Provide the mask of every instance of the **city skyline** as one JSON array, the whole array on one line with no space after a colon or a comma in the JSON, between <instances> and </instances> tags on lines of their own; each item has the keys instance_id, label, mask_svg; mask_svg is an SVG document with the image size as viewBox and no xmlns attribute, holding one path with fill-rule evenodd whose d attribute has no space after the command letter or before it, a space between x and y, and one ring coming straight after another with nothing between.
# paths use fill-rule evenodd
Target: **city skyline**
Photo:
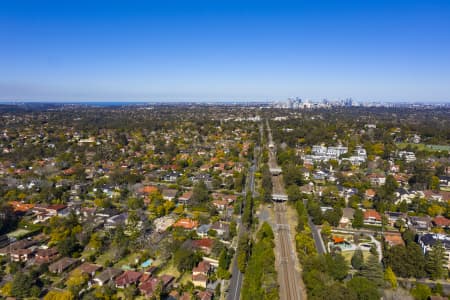
<instances>
[{"instance_id":1,"label":"city skyline","mask_svg":"<svg viewBox=\"0 0 450 300\"><path fill-rule=\"evenodd\" d=\"M450 102L450 2L433 0L429 1L373 1L362 3L355 1L313 1L270 3L262 1L214 3L199 1L193 3L142 1L125 2L79 1L75 4L65 4L54 1L41 1L37 3L0 3L0 101L277 101L298 95L305 99L344 99L351 97L359 102L381 101L382 102Z\"/></svg>"}]
</instances>

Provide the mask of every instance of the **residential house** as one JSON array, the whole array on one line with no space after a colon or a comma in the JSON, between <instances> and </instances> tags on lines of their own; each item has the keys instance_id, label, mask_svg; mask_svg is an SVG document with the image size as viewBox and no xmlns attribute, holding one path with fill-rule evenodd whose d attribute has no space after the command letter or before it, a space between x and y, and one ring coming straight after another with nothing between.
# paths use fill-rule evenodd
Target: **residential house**
<instances>
[{"instance_id":1,"label":"residential house","mask_svg":"<svg viewBox=\"0 0 450 300\"><path fill-rule=\"evenodd\" d=\"M48 268L51 273L56 273L60 274L65 271L71 268L77 264L78 262L78 260L73 258L65 257L64 257L59 260L51 264Z\"/></svg>"},{"instance_id":2,"label":"residential house","mask_svg":"<svg viewBox=\"0 0 450 300\"><path fill-rule=\"evenodd\" d=\"M39 249L36 251L35 256L34 263L39 265L40 264L47 263L47 264L52 262L55 260L59 257L59 253L57 249L54 246L53 248L43 249Z\"/></svg>"},{"instance_id":3,"label":"residential house","mask_svg":"<svg viewBox=\"0 0 450 300\"><path fill-rule=\"evenodd\" d=\"M409 204L410 203L411 203L414 198L417 197L418 194L414 191L410 191L404 188L397 188L394 194L396 198L395 203L396 204L398 204L404 201Z\"/></svg>"},{"instance_id":4,"label":"residential house","mask_svg":"<svg viewBox=\"0 0 450 300\"><path fill-rule=\"evenodd\" d=\"M203 224L198 227L196 231L197 235L203 238L208 236L208 231L210 230L211 226L212 225L207 224Z\"/></svg>"},{"instance_id":5,"label":"residential house","mask_svg":"<svg viewBox=\"0 0 450 300\"><path fill-rule=\"evenodd\" d=\"M100 286L102 286L108 282L115 279L118 276L123 272L122 270L114 268L107 268L94 278L94 281Z\"/></svg>"},{"instance_id":6,"label":"residential house","mask_svg":"<svg viewBox=\"0 0 450 300\"><path fill-rule=\"evenodd\" d=\"M382 224L382 218L380 214L375 210L371 209L367 209L369 210L364 211L364 224L366 225L370 225L381 226Z\"/></svg>"},{"instance_id":7,"label":"residential house","mask_svg":"<svg viewBox=\"0 0 450 300\"><path fill-rule=\"evenodd\" d=\"M387 219L389 226L391 226L393 227L397 221L403 221L405 225L407 216L405 213L399 212L385 212L385 215Z\"/></svg>"},{"instance_id":8,"label":"residential house","mask_svg":"<svg viewBox=\"0 0 450 300\"><path fill-rule=\"evenodd\" d=\"M441 216L435 216L437 217L433 218L432 223L433 223L435 227L444 228L449 228L450 226L450 219L449 219L445 217L440 215Z\"/></svg>"},{"instance_id":9,"label":"residential house","mask_svg":"<svg viewBox=\"0 0 450 300\"><path fill-rule=\"evenodd\" d=\"M207 238L203 238L201 239L192 241L192 246L196 249L200 250L206 253L207 254L211 253L212 248L214 243L214 240Z\"/></svg>"},{"instance_id":10,"label":"residential house","mask_svg":"<svg viewBox=\"0 0 450 300\"><path fill-rule=\"evenodd\" d=\"M192 281L195 287L196 286L206 288L208 281L208 276L211 270L211 265L210 263L205 261L201 261L192 271Z\"/></svg>"},{"instance_id":11,"label":"residential house","mask_svg":"<svg viewBox=\"0 0 450 300\"><path fill-rule=\"evenodd\" d=\"M182 228L189 230L193 230L197 228L198 226L198 221L186 218L181 218L183 219L179 219L174 225L173 223L173 227L177 227Z\"/></svg>"},{"instance_id":12,"label":"residential house","mask_svg":"<svg viewBox=\"0 0 450 300\"><path fill-rule=\"evenodd\" d=\"M216 221L218 222L213 223L210 229L216 231L218 236L222 238L227 239L229 236L230 227L229 223L227 223L220 221Z\"/></svg>"},{"instance_id":13,"label":"residential house","mask_svg":"<svg viewBox=\"0 0 450 300\"><path fill-rule=\"evenodd\" d=\"M431 201L446 202L450 201L450 192L443 191L437 192L430 190L426 190L423 192L425 198Z\"/></svg>"},{"instance_id":14,"label":"residential house","mask_svg":"<svg viewBox=\"0 0 450 300\"><path fill-rule=\"evenodd\" d=\"M102 267L102 266L86 262L84 263L75 269L76 270L80 270L81 272L81 273L89 275L91 278L95 276L95 273L101 269Z\"/></svg>"},{"instance_id":15,"label":"residential house","mask_svg":"<svg viewBox=\"0 0 450 300\"><path fill-rule=\"evenodd\" d=\"M389 247L397 246L400 245L404 246L405 244L403 239L400 233L396 232L386 232L383 234L384 240Z\"/></svg>"},{"instance_id":16,"label":"residential house","mask_svg":"<svg viewBox=\"0 0 450 300\"><path fill-rule=\"evenodd\" d=\"M175 217L171 215L168 215L155 219L153 222L156 232L160 233L164 232L175 223Z\"/></svg>"},{"instance_id":17,"label":"residential house","mask_svg":"<svg viewBox=\"0 0 450 300\"><path fill-rule=\"evenodd\" d=\"M140 292L147 297L152 297L158 286L160 283L162 286L162 292L166 292L169 290L172 283L175 278L173 276L167 275L163 275L160 277L151 277L142 283L139 287Z\"/></svg>"},{"instance_id":18,"label":"residential house","mask_svg":"<svg viewBox=\"0 0 450 300\"><path fill-rule=\"evenodd\" d=\"M347 228L351 226L353 218L354 218L354 211L356 211L352 208L345 208L342 210L343 214L340 220L339 225L340 228Z\"/></svg>"},{"instance_id":19,"label":"residential house","mask_svg":"<svg viewBox=\"0 0 450 300\"><path fill-rule=\"evenodd\" d=\"M191 191L188 191L184 192L180 197L179 195L178 201L179 203L184 205L188 205L193 194L193 192Z\"/></svg>"},{"instance_id":20,"label":"residential house","mask_svg":"<svg viewBox=\"0 0 450 300\"><path fill-rule=\"evenodd\" d=\"M377 174L371 174L367 176L369 180L373 186L380 186L384 185L386 181L386 177L385 175Z\"/></svg>"},{"instance_id":21,"label":"residential house","mask_svg":"<svg viewBox=\"0 0 450 300\"><path fill-rule=\"evenodd\" d=\"M104 225L106 229L113 229L117 227L118 226L125 225L128 217L128 214L126 213L121 213L123 214L115 215L107 219Z\"/></svg>"},{"instance_id":22,"label":"residential house","mask_svg":"<svg viewBox=\"0 0 450 300\"><path fill-rule=\"evenodd\" d=\"M162 195L165 200L172 201L174 200L178 192L176 189L163 189L162 191Z\"/></svg>"},{"instance_id":23,"label":"residential house","mask_svg":"<svg viewBox=\"0 0 450 300\"><path fill-rule=\"evenodd\" d=\"M217 210L219 211L223 211L228 207L229 203L227 200L213 200L212 203Z\"/></svg>"},{"instance_id":24,"label":"residential house","mask_svg":"<svg viewBox=\"0 0 450 300\"><path fill-rule=\"evenodd\" d=\"M407 223L409 228L413 229L418 232L426 232L430 230L431 226L431 218L428 216L408 216L408 221Z\"/></svg>"},{"instance_id":25,"label":"residential house","mask_svg":"<svg viewBox=\"0 0 450 300\"><path fill-rule=\"evenodd\" d=\"M153 296L154 292L157 290L158 286L162 281L157 277L152 277L150 278L141 284L139 285L139 289L142 295L143 295L149 298ZM159 297L159 295L154 295L157 297Z\"/></svg>"},{"instance_id":26,"label":"residential house","mask_svg":"<svg viewBox=\"0 0 450 300\"><path fill-rule=\"evenodd\" d=\"M15 262L27 262L32 256L34 252L32 249L28 248L29 249L18 249L11 251L10 256L11 260Z\"/></svg>"},{"instance_id":27,"label":"residential house","mask_svg":"<svg viewBox=\"0 0 450 300\"><path fill-rule=\"evenodd\" d=\"M199 291L195 296L197 300L212 300L214 295L212 291L208 290L204 291Z\"/></svg>"},{"instance_id":28,"label":"residential house","mask_svg":"<svg viewBox=\"0 0 450 300\"><path fill-rule=\"evenodd\" d=\"M136 285L139 280L139 279L143 274L139 272L128 270L123 273L117 277L116 276L115 282L116 288L125 288L131 285Z\"/></svg>"},{"instance_id":29,"label":"residential house","mask_svg":"<svg viewBox=\"0 0 450 300\"><path fill-rule=\"evenodd\" d=\"M373 189L367 189L365 192L365 198L370 200L374 198L376 194L376 191Z\"/></svg>"},{"instance_id":30,"label":"residential house","mask_svg":"<svg viewBox=\"0 0 450 300\"><path fill-rule=\"evenodd\" d=\"M443 263L445 267L445 268L450 269L450 236L442 234L436 234L426 233L424 234L419 236L418 242L422 249L425 254L430 251L437 242L440 242L443 247L444 247L445 251L445 259Z\"/></svg>"}]
</instances>

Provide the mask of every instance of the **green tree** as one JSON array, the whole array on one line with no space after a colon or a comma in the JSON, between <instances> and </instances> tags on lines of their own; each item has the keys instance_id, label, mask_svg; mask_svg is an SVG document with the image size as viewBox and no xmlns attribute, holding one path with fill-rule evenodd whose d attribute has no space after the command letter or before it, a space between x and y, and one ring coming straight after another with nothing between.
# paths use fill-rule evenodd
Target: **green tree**
<instances>
[{"instance_id":1,"label":"green tree","mask_svg":"<svg viewBox=\"0 0 450 300\"><path fill-rule=\"evenodd\" d=\"M60 291L52 290L48 292L43 299L46 300L73 300L74 298L73 294L69 291Z\"/></svg>"},{"instance_id":2,"label":"green tree","mask_svg":"<svg viewBox=\"0 0 450 300\"><path fill-rule=\"evenodd\" d=\"M417 300L426 300L432 295L430 287L424 284L417 284L411 291L411 295Z\"/></svg>"},{"instance_id":3,"label":"green tree","mask_svg":"<svg viewBox=\"0 0 450 300\"><path fill-rule=\"evenodd\" d=\"M445 250L441 242L437 242L432 248L431 251L427 252L426 259L426 266L425 268L431 279L435 280L440 279L446 277L447 269L443 267L446 260L445 257Z\"/></svg>"},{"instance_id":4,"label":"green tree","mask_svg":"<svg viewBox=\"0 0 450 300\"><path fill-rule=\"evenodd\" d=\"M292 202L296 202L302 199L302 195L298 186L294 185L290 185L286 190L288 196L288 200Z\"/></svg>"},{"instance_id":5,"label":"green tree","mask_svg":"<svg viewBox=\"0 0 450 300\"><path fill-rule=\"evenodd\" d=\"M144 203L142 198L130 197L129 199L128 197L127 204L128 208L133 210L140 209L144 207Z\"/></svg>"},{"instance_id":6,"label":"green tree","mask_svg":"<svg viewBox=\"0 0 450 300\"><path fill-rule=\"evenodd\" d=\"M1 203L0 206L0 233L4 232L10 229L15 227L17 222L17 219L12 208L9 204L5 203Z\"/></svg>"},{"instance_id":7,"label":"green tree","mask_svg":"<svg viewBox=\"0 0 450 300\"><path fill-rule=\"evenodd\" d=\"M430 189L431 189L435 191L439 191L440 187L440 182L439 177L435 176L432 176L430 180Z\"/></svg>"},{"instance_id":8,"label":"green tree","mask_svg":"<svg viewBox=\"0 0 450 300\"><path fill-rule=\"evenodd\" d=\"M360 228L364 225L364 214L361 209L356 209L354 213L354 218L352 222L352 227L355 228L359 229Z\"/></svg>"},{"instance_id":9,"label":"green tree","mask_svg":"<svg viewBox=\"0 0 450 300\"><path fill-rule=\"evenodd\" d=\"M30 290L33 284L33 282L30 277L26 274L22 272L18 272L14 277L12 282L11 291L11 295L15 297L22 298L28 297L30 294Z\"/></svg>"},{"instance_id":10,"label":"green tree","mask_svg":"<svg viewBox=\"0 0 450 300\"><path fill-rule=\"evenodd\" d=\"M190 250L182 248L180 248L175 252L173 257L174 263L179 271L182 273L186 271L192 270L201 260L201 255Z\"/></svg>"},{"instance_id":11,"label":"green tree","mask_svg":"<svg viewBox=\"0 0 450 300\"><path fill-rule=\"evenodd\" d=\"M386 265L391 267L395 274L401 277L413 277L420 278L425 276L425 265L426 263L425 258L421 249L416 243L412 242L407 243L406 247L400 245L391 247L386 253L384 260Z\"/></svg>"},{"instance_id":12,"label":"green tree","mask_svg":"<svg viewBox=\"0 0 450 300\"><path fill-rule=\"evenodd\" d=\"M209 200L209 196L207 187L204 181L198 181L194 186L192 195L191 200L193 203L198 204L207 202Z\"/></svg>"},{"instance_id":13,"label":"green tree","mask_svg":"<svg viewBox=\"0 0 450 300\"><path fill-rule=\"evenodd\" d=\"M378 257L374 255L370 255L366 262L364 264L362 268L361 267L360 275L368 279L373 283L379 287L383 286L384 281L383 270L381 265L378 260Z\"/></svg>"},{"instance_id":14,"label":"green tree","mask_svg":"<svg viewBox=\"0 0 450 300\"><path fill-rule=\"evenodd\" d=\"M358 299L365 300L379 300L381 295L375 283L364 277L358 276L357 276L348 281L347 283L347 287L351 290L356 293Z\"/></svg>"},{"instance_id":15,"label":"green tree","mask_svg":"<svg viewBox=\"0 0 450 300\"><path fill-rule=\"evenodd\" d=\"M331 236L331 231L332 229L330 225L326 220L322 225L321 232L324 236L328 237Z\"/></svg>"},{"instance_id":16,"label":"green tree","mask_svg":"<svg viewBox=\"0 0 450 300\"><path fill-rule=\"evenodd\" d=\"M364 260L363 253L361 249L359 248L357 248L354 253L351 259L351 263L352 267L356 270L361 270L362 266L363 268Z\"/></svg>"},{"instance_id":17,"label":"green tree","mask_svg":"<svg viewBox=\"0 0 450 300\"><path fill-rule=\"evenodd\" d=\"M86 284L88 280L88 276L80 270L78 269L77 269L72 272L71 272L70 276L67 281L66 284L70 291L75 295L77 295L85 284Z\"/></svg>"},{"instance_id":18,"label":"green tree","mask_svg":"<svg viewBox=\"0 0 450 300\"><path fill-rule=\"evenodd\" d=\"M324 257L326 257L327 265L327 273L331 275L333 279L341 281L342 280L348 275L348 264L345 259L341 254L336 254L332 256L328 254Z\"/></svg>"}]
</instances>

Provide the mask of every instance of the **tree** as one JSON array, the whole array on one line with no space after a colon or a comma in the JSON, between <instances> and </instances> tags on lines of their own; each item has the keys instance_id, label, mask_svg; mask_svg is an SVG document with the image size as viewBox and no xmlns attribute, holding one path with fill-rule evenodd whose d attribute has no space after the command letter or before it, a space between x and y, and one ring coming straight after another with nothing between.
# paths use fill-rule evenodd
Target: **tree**
<instances>
[{"instance_id":1,"label":"tree","mask_svg":"<svg viewBox=\"0 0 450 300\"><path fill-rule=\"evenodd\" d=\"M376 285L373 282L366 278L360 276L356 276L346 283L348 288L356 293L358 299L371 300L379 300L381 295L380 294L378 290Z\"/></svg>"},{"instance_id":2,"label":"tree","mask_svg":"<svg viewBox=\"0 0 450 300\"><path fill-rule=\"evenodd\" d=\"M11 291L11 295L15 297L22 298L28 297L30 294L30 290L33 284L33 282L30 277L26 274L22 272L18 272L14 277L12 282Z\"/></svg>"},{"instance_id":3,"label":"tree","mask_svg":"<svg viewBox=\"0 0 450 300\"><path fill-rule=\"evenodd\" d=\"M1 205L0 203L0 232L3 232L7 230L15 227L17 222L17 219L11 206L10 205L6 203L2 203Z\"/></svg>"},{"instance_id":4,"label":"tree","mask_svg":"<svg viewBox=\"0 0 450 300\"><path fill-rule=\"evenodd\" d=\"M352 222L352 227L355 228L359 229L360 228L364 225L364 215L361 209L356 209L354 213L354 218Z\"/></svg>"},{"instance_id":5,"label":"tree","mask_svg":"<svg viewBox=\"0 0 450 300\"><path fill-rule=\"evenodd\" d=\"M385 271L384 276L384 280L389 283L392 289L397 289L398 285L397 279L395 275L395 274L390 266L388 266Z\"/></svg>"},{"instance_id":6,"label":"tree","mask_svg":"<svg viewBox=\"0 0 450 300\"><path fill-rule=\"evenodd\" d=\"M386 266L390 266L394 272L396 274L401 277L412 277L421 278L425 276L425 265L426 263L425 258L421 249L416 243L412 242L407 243L406 247L399 245L391 247L386 253L384 258Z\"/></svg>"},{"instance_id":7,"label":"tree","mask_svg":"<svg viewBox=\"0 0 450 300\"><path fill-rule=\"evenodd\" d=\"M439 191L440 187L440 182L439 177L435 176L432 176L430 180L430 189L431 189L435 191Z\"/></svg>"},{"instance_id":8,"label":"tree","mask_svg":"<svg viewBox=\"0 0 450 300\"><path fill-rule=\"evenodd\" d=\"M331 275L333 279L341 281L342 280L347 276L348 272L348 264L343 256L340 254L330 255L328 254L324 257L326 257L327 265L327 273Z\"/></svg>"},{"instance_id":9,"label":"tree","mask_svg":"<svg viewBox=\"0 0 450 300\"><path fill-rule=\"evenodd\" d=\"M443 212L446 210L443 207L437 204L432 204L428 209L428 213L431 217L435 217L435 216L443 214Z\"/></svg>"},{"instance_id":10,"label":"tree","mask_svg":"<svg viewBox=\"0 0 450 300\"><path fill-rule=\"evenodd\" d=\"M79 269L76 269L72 272L71 272L70 276L67 281L66 284L70 291L75 295L79 293L82 288L84 284L86 284L88 280L88 276Z\"/></svg>"},{"instance_id":11,"label":"tree","mask_svg":"<svg viewBox=\"0 0 450 300\"><path fill-rule=\"evenodd\" d=\"M332 224L330 225L336 227L338 226L343 213L341 208L337 207L332 210L328 210L324 213L323 218L324 220L328 221L329 224Z\"/></svg>"},{"instance_id":12,"label":"tree","mask_svg":"<svg viewBox=\"0 0 450 300\"><path fill-rule=\"evenodd\" d=\"M196 204L199 204L207 202L209 200L209 196L207 187L204 181L200 181L196 183L193 189L192 194L191 201Z\"/></svg>"},{"instance_id":13,"label":"tree","mask_svg":"<svg viewBox=\"0 0 450 300\"><path fill-rule=\"evenodd\" d=\"M374 255L370 255L366 262L364 264L362 268L361 267L360 275L368 279L373 283L379 287L383 287L384 279L382 267L378 260L378 257Z\"/></svg>"},{"instance_id":14,"label":"tree","mask_svg":"<svg viewBox=\"0 0 450 300\"><path fill-rule=\"evenodd\" d=\"M129 199L128 197L127 204L128 208L133 210L140 209L144 207L144 203L142 198L130 197Z\"/></svg>"},{"instance_id":15,"label":"tree","mask_svg":"<svg viewBox=\"0 0 450 300\"><path fill-rule=\"evenodd\" d=\"M290 185L286 190L288 196L288 200L292 202L296 202L302 199L302 195L299 188L295 185Z\"/></svg>"},{"instance_id":16,"label":"tree","mask_svg":"<svg viewBox=\"0 0 450 300\"><path fill-rule=\"evenodd\" d=\"M322 225L321 232L323 235L329 237L331 235L331 231L332 229L330 225L326 220Z\"/></svg>"},{"instance_id":17,"label":"tree","mask_svg":"<svg viewBox=\"0 0 450 300\"><path fill-rule=\"evenodd\" d=\"M430 287L424 284L417 284L411 291L411 295L417 300L426 300L432 295Z\"/></svg>"},{"instance_id":18,"label":"tree","mask_svg":"<svg viewBox=\"0 0 450 300\"><path fill-rule=\"evenodd\" d=\"M443 266L445 261L445 250L441 242L437 242L429 252L427 252L426 259L426 268L425 268L431 279L435 280L444 278L448 270Z\"/></svg>"},{"instance_id":19,"label":"tree","mask_svg":"<svg viewBox=\"0 0 450 300\"><path fill-rule=\"evenodd\" d=\"M177 267L178 270L182 273L186 271L190 270L198 264L201 260L201 255L192 251L188 249L179 248L174 254L173 258L174 262Z\"/></svg>"},{"instance_id":20,"label":"tree","mask_svg":"<svg viewBox=\"0 0 450 300\"><path fill-rule=\"evenodd\" d=\"M352 267L356 270L361 270L362 266L363 268L364 260L363 253L361 249L359 248L357 249L356 249L351 259L351 263Z\"/></svg>"},{"instance_id":21,"label":"tree","mask_svg":"<svg viewBox=\"0 0 450 300\"><path fill-rule=\"evenodd\" d=\"M74 298L73 294L69 291L60 291L52 290L48 292L43 299L46 300L73 300Z\"/></svg>"}]
</instances>

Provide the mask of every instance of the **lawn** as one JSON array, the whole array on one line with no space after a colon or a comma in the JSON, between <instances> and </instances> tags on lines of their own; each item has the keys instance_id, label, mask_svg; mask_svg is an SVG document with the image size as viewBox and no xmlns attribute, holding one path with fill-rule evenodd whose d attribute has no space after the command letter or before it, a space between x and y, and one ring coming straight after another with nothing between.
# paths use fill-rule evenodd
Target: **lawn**
<instances>
[{"instance_id":1,"label":"lawn","mask_svg":"<svg viewBox=\"0 0 450 300\"><path fill-rule=\"evenodd\" d=\"M138 252L134 252L124 258L123 258L117 263L116 263L114 267L118 268L122 268L124 266L128 266L132 265L136 263L136 259L139 259L141 254Z\"/></svg>"},{"instance_id":2,"label":"lawn","mask_svg":"<svg viewBox=\"0 0 450 300\"><path fill-rule=\"evenodd\" d=\"M444 145L433 145L425 144L419 143L421 144L403 143L398 143L397 145L399 149L404 149L408 146L412 146L411 147L416 149L419 151L450 151L450 146Z\"/></svg>"},{"instance_id":3,"label":"lawn","mask_svg":"<svg viewBox=\"0 0 450 300\"><path fill-rule=\"evenodd\" d=\"M32 231L28 230L25 229L20 228L16 230L7 234L8 237L11 238L19 239L31 232Z\"/></svg>"},{"instance_id":4,"label":"lawn","mask_svg":"<svg viewBox=\"0 0 450 300\"><path fill-rule=\"evenodd\" d=\"M112 251L110 250L109 250L105 252L96 259L96 263L101 265L105 266L106 262L108 261L112 261L113 255Z\"/></svg>"},{"instance_id":5,"label":"lawn","mask_svg":"<svg viewBox=\"0 0 450 300\"><path fill-rule=\"evenodd\" d=\"M177 266L174 266L172 262L170 262L164 266L158 273L162 275L163 274L165 274L173 276L176 278L178 278L180 275L180 273L176 267Z\"/></svg>"},{"instance_id":6,"label":"lawn","mask_svg":"<svg viewBox=\"0 0 450 300\"><path fill-rule=\"evenodd\" d=\"M349 264L351 264L351 259L355 251L341 251L342 255ZM369 251L361 251L363 252L363 256L365 260L369 257L370 253Z\"/></svg>"}]
</instances>

